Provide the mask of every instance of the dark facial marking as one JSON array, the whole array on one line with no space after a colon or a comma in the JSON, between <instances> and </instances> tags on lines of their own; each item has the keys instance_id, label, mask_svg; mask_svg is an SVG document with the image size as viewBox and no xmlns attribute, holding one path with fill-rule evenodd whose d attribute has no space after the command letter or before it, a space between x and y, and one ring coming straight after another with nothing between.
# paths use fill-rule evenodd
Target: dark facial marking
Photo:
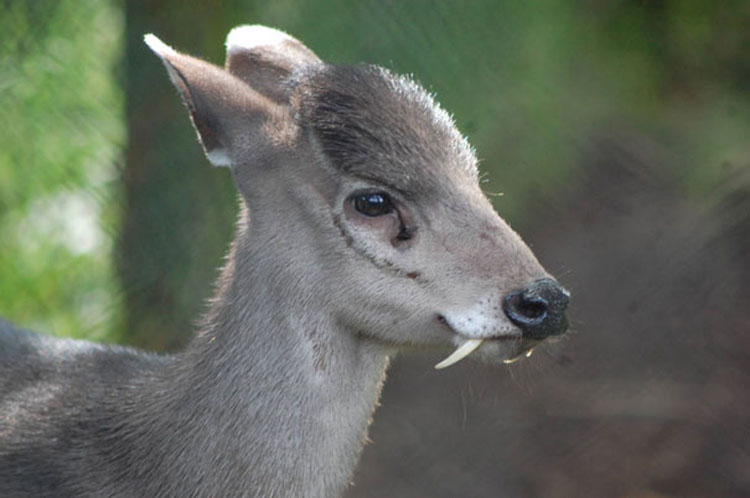
<instances>
[{"instance_id":1,"label":"dark facial marking","mask_svg":"<svg viewBox=\"0 0 750 498\"><path fill-rule=\"evenodd\" d=\"M347 173L377 184L386 185L406 200L429 197L444 189L448 180L457 174L474 182L477 175L473 152L463 136L457 131L451 119L418 84L406 78L394 75L378 66L344 66L328 65L320 69L300 76L296 100L301 125L309 127L332 164Z\"/></svg>"},{"instance_id":2,"label":"dark facial marking","mask_svg":"<svg viewBox=\"0 0 750 498\"><path fill-rule=\"evenodd\" d=\"M416 271L408 271L395 265L392 261L385 259L379 259L374 257L356 245L354 239L346 230L342 223L340 215L335 214L332 219L334 224L338 229L347 246L360 256L369 261L375 266L380 269L388 270L397 276L406 277L415 280L421 277L420 273Z\"/></svg>"}]
</instances>

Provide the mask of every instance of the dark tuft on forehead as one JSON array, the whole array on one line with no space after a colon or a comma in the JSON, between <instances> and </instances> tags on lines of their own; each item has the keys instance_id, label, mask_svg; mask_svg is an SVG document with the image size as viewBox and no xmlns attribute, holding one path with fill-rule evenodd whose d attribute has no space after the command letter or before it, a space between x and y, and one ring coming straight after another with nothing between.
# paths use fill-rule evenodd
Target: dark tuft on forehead
<instances>
[{"instance_id":1,"label":"dark tuft on forehead","mask_svg":"<svg viewBox=\"0 0 750 498\"><path fill-rule=\"evenodd\" d=\"M301 117L316 135L324 151L334 165L351 174L398 188L404 195L413 196L429 192L446 181L446 175L476 181L476 159L466 139L459 133L450 117L419 84L408 78L395 75L377 65L347 66L328 65L302 79L298 94Z\"/></svg>"}]
</instances>

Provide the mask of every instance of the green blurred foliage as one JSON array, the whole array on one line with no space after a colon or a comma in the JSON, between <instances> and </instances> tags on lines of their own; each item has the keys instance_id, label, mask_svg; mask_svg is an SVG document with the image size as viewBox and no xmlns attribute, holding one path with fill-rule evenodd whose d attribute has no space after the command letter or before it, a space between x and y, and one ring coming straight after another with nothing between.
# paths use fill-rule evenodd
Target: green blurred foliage
<instances>
[{"instance_id":1,"label":"green blurred foliage","mask_svg":"<svg viewBox=\"0 0 750 498\"><path fill-rule=\"evenodd\" d=\"M64 0L55 2L0 2L0 107L3 111L0 128L0 315L28 327L67 335L109 340L118 320L117 290L111 266L112 235L116 232L117 202L113 202L119 157L124 139L123 95L112 74L120 56L122 37L122 11L109 0Z\"/></svg>"},{"instance_id":2,"label":"green blurred foliage","mask_svg":"<svg viewBox=\"0 0 750 498\"><path fill-rule=\"evenodd\" d=\"M573 180L587 142L606 130L640 130L669 145L676 155L684 190L699 197L710 193L729 169L748 168L750 125L750 60L748 56L750 3L738 1L715 3L692 1L629 2L609 0L523 2L333 1L128 2L68 0L56 2L1 2L0 99L4 114L0 130L0 313L27 326L69 334L92 335L93 327L127 337L119 328L137 329L139 320L155 320L145 335L163 330L165 322L180 317L180 334L200 309L230 232L236 207L229 178L207 181L208 169L185 115L157 60L140 44L141 33L153 31L181 50L221 63L223 35L236 24L259 22L283 29L299 38L328 61L373 62L413 75L437 96L478 150L487 192L504 192L494 199L499 212L516 227L529 223L527 214L540 199L551 197ZM129 169L142 160L152 177L119 201L112 180L124 138L122 91L113 76L121 61L121 46L127 46L126 69L130 134ZM117 220L125 218L144 230L120 239L119 257L124 259L117 285L112 275L111 243L123 231ZM80 225L96 227L97 243L76 250ZM119 321L119 294L146 296ZM145 290L154 282L161 286L156 294ZM151 297L169 295L163 303Z\"/></svg>"}]
</instances>

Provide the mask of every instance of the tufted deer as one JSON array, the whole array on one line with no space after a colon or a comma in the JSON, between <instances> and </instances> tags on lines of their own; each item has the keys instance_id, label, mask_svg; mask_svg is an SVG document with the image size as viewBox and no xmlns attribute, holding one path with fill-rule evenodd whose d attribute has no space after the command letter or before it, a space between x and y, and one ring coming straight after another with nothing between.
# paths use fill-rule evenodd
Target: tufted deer
<instances>
[{"instance_id":1,"label":"tufted deer","mask_svg":"<svg viewBox=\"0 0 750 498\"><path fill-rule=\"evenodd\" d=\"M229 32L225 69L177 52L149 34L144 41L160 57L187 108L210 163L229 167L240 193L241 207L235 237L214 298L198 332L183 352L169 356L36 335L0 321L0 496L169 497L333 497L344 492L361 450L391 355L408 348L455 348L438 367L447 366L470 354L498 363L518 357L549 336L565 332L568 294L545 272L525 244L495 212L479 187L474 152L448 116L416 82L374 66L342 66L325 63L295 38L262 26L241 26Z\"/></svg>"}]
</instances>

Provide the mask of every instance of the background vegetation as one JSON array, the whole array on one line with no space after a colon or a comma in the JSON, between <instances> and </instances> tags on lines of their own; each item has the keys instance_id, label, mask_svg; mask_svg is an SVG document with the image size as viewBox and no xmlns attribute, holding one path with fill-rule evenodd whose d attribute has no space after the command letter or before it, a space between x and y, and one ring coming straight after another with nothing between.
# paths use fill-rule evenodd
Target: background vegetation
<instances>
[{"instance_id":1,"label":"background vegetation","mask_svg":"<svg viewBox=\"0 0 750 498\"><path fill-rule=\"evenodd\" d=\"M4 316L26 326L65 335L97 338L111 337L119 324L118 288L113 269L111 254L120 216L117 195L122 152L125 143L124 98L114 73L122 58L123 14L111 1L0 2L0 109L0 276L0 308Z\"/></svg>"},{"instance_id":2,"label":"background vegetation","mask_svg":"<svg viewBox=\"0 0 750 498\"><path fill-rule=\"evenodd\" d=\"M5 0L0 3L0 315L26 327L62 335L108 340L164 350L182 345L202 307L231 234L236 202L227 171L210 169L161 66L140 41L150 31L177 48L222 64L224 34L238 23L263 23L291 32L328 61L372 62L415 75L454 116L479 152L488 192L503 192L493 199L499 212L532 241L546 265L574 290L577 335L528 368L508 373L468 366L426 381L430 359L396 363L353 496L741 496L749 494L747 436L750 418L746 401L748 342L750 223L750 3L741 2L583 0L530 2L220 1Z\"/></svg>"}]
</instances>

